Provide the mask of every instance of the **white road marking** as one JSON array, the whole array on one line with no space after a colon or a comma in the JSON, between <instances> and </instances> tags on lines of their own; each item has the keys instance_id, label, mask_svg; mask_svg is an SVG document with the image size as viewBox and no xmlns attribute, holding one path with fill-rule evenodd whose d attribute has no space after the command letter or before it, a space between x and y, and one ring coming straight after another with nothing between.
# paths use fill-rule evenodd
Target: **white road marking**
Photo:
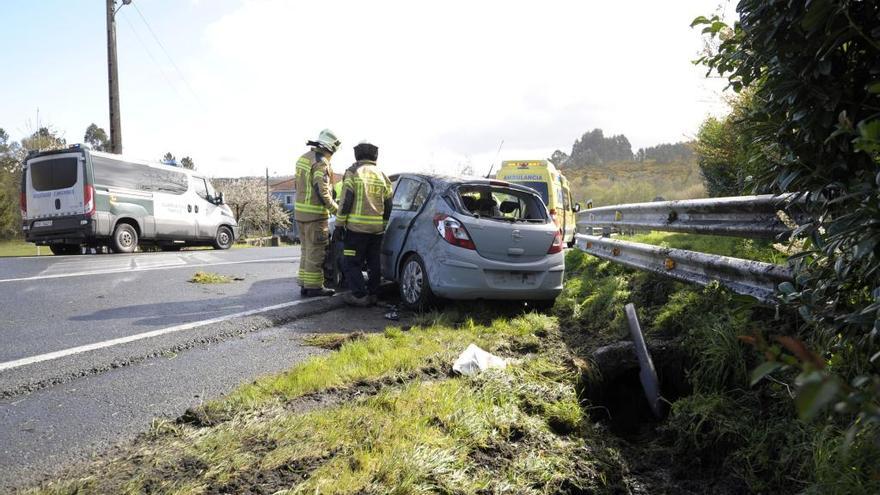
<instances>
[{"instance_id":1,"label":"white road marking","mask_svg":"<svg viewBox=\"0 0 880 495\"><path fill-rule=\"evenodd\" d=\"M84 276L110 274L116 273L149 271L186 268L193 268L209 266L216 266L242 264L263 262L270 261L295 261L301 258L297 256L292 257L283 257L249 260L207 263L159 266L132 268L127 267L123 268L110 269L56 274L4 279L0 279L0 283L8 282L25 281L62 278Z\"/></svg>"},{"instance_id":2,"label":"white road marking","mask_svg":"<svg viewBox=\"0 0 880 495\"><path fill-rule=\"evenodd\" d=\"M327 299L325 297L303 299L227 315L211 319L188 323L138 334L80 346L6 362L0 363L0 371L12 369L32 364L56 359L109 347L195 328L218 323L233 319L295 306L311 300L318 300Z\"/></svg>"}]
</instances>

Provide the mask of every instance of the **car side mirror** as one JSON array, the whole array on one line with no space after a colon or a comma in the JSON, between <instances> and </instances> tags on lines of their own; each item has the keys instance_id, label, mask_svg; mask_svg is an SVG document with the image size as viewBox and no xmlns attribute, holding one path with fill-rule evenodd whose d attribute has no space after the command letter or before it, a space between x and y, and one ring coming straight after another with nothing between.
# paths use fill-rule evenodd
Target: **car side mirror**
<instances>
[{"instance_id":1,"label":"car side mirror","mask_svg":"<svg viewBox=\"0 0 880 495\"><path fill-rule=\"evenodd\" d=\"M580 211L581 210L581 206L580 203L576 203L575 202L573 211L576 213Z\"/></svg>"},{"instance_id":2,"label":"car side mirror","mask_svg":"<svg viewBox=\"0 0 880 495\"><path fill-rule=\"evenodd\" d=\"M214 204L219 205L225 204L224 203L224 196L222 192L218 192L216 197L213 198L214 202Z\"/></svg>"}]
</instances>

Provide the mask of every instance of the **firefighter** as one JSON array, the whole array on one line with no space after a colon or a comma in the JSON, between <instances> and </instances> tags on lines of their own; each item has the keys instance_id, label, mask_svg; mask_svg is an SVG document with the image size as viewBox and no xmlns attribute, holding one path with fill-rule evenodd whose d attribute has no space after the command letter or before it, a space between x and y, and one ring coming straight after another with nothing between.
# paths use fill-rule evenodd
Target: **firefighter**
<instances>
[{"instance_id":1,"label":"firefighter","mask_svg":"<svg viewBox=\"0 0 880 495\"><path fill-rule=\"evenodd\" d=\"M302 244L300 266L298 277L301 288L301 296L306 297L329 296L334 294L333 290L324 287L323 265L329 241L328 218L337 212L338 206L332 195L332 171L330 160L339 147L340 142L332 131L325 129L319 135L318 140L306 142L312 148L299 158L296 164L296 198L294 212L294 218L297 223Z\"/></svg>"},{"instance_id":2,"label":"firefighter","mask_svg":"<svg viewBox=\"0 0 880 495\"><path fill-rule=\"evenodd\" d=\"M350 292L345 295L345 302L358 306L368 306L376 304L381 277L380 262L380 253L384 230L391 212L392 185L388 178L377 166L378 148L369 142L362 142L353 148L356 162L347 169L344 176L341 194L341 205L337 219L337 225L343 229L343 270ZM369 284L365 285L362 268L366 260L369 277Z\"/></svg>"}]
</instances>

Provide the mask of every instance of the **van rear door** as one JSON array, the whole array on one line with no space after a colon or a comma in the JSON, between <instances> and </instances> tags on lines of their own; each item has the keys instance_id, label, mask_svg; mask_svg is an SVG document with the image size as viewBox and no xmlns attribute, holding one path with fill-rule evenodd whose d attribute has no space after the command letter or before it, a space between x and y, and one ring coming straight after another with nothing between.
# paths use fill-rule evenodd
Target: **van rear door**
<instances>
[{"instance_id":1,"label":"van rear door","mask_svg":"<svg viewBox=\"0 0 880 495\"><path fill-rule=\"evenodd\" d=\"M38 157L28 161L25 182L28 220L47 221L53 217L80 215L84 214L84 165L85 161L83 153L73 152Z\"/></svg>"}]
</instances>

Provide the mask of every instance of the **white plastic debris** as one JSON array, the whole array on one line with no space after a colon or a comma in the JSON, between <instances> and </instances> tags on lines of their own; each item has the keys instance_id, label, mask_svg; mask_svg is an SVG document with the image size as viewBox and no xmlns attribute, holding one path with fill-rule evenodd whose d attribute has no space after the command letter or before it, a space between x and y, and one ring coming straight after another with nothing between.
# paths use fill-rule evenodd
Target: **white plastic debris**
<instances>
[{"instance_id":1,"label":"white plastic debris","mask_svg":"<svg viewBox=\"0 0 880 495\"><path fill-rule=\"evenodd\" d=\"M472 343L462 352L453 365L453 370L464 375L474 375L484 370L493 368L500 369L505 369L507 365L506 361L502 358L489 353Z\"/></svg>"}]
</instances>

